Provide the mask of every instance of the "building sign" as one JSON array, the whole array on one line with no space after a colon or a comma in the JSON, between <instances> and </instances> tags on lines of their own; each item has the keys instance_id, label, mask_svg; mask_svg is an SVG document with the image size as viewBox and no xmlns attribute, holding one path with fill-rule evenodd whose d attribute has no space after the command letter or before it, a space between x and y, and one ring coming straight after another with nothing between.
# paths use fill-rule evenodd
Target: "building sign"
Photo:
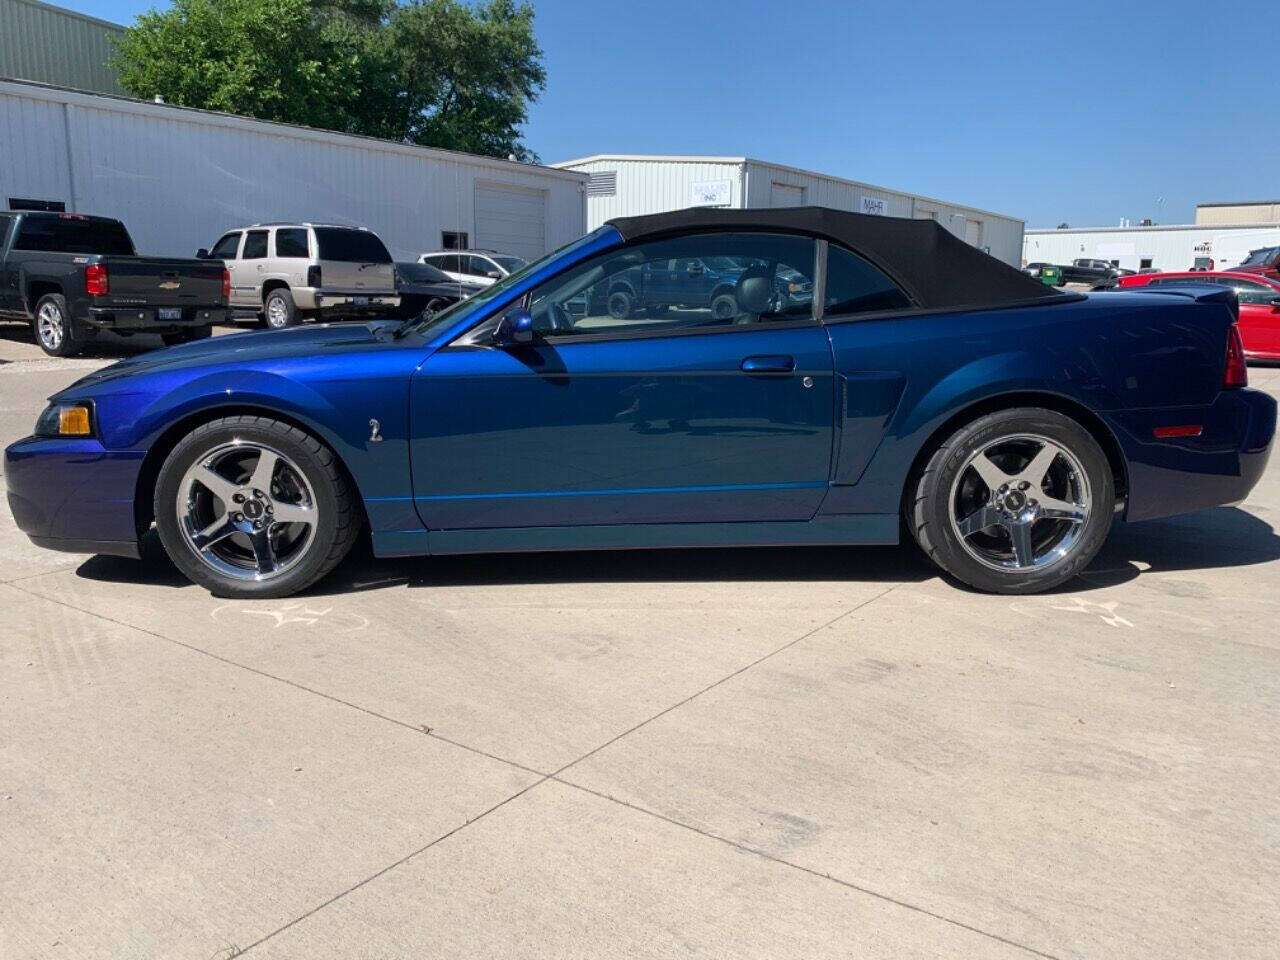
<instances>
[{"instance_id":1,"label":"building sign","mask_svg":"<svg viewBox=\"0 0 1280 960\"><path fill-rule=\"evenodd\" d=\"M690 201L692 206L728 206L731 202L732 181L728 180L694 182L691 187L691 197Z\"/></svg>"},{"instance_id":2,"label":"building sign","mask_svg":"<svg viewBox=\"0 0 1280 960\"><path fill-rule=\"evenodd\" d=\"M863 214L879 216L888 216L887 201L883 199L863 195L861 198L861 205L860 209Z\"/></svg>"}]
</instances>

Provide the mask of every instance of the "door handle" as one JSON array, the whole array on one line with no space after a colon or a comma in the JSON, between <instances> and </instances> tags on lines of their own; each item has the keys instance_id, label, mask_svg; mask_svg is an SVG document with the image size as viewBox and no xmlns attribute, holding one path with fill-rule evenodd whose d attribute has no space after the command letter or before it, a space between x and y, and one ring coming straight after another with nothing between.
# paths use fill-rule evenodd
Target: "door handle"
<instances>
[{"instance_id":1,"label":"door handle","mask_svg":"<svg viewBox=\"0 0 1280 960\"><path fill-rule=\"evenodd\" d=\"M795 371L795 362L793 357L788 355L760 355L745 358L740 365L742 371L749 373L789 373Z\"/></svg>"}]
</instances>

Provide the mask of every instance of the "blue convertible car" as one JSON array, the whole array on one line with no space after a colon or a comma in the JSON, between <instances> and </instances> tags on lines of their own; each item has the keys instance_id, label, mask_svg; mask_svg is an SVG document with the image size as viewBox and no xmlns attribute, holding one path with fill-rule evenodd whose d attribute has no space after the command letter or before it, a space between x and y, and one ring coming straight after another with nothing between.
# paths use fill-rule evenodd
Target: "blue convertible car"
<instances>
[{"instance_id":1,"label":"blue convertible car","mask_svg":"<svg viewBox=\"0 0 1280 960\"><path fill-rule=\"evenodd\" d=\"M1060 293L964 244L935 224L801 207L787 210L696 210L617 220L428 320L305 327L216 338L132 359L87 376L52 398L31 436L5 451L8 492L14 518L34 542L51 548L137 556L140 538L154 525L169 556L186 575L222 596L269 597L297 592L333 569L365 526L380 556L496 551L694 546L896 543L904 526L941 568L981 590L1026 594L1070 579L1095 556L1115 516L1134 521L1242 500L1263 472L1276 428L1276 401L1247 387L1232 291L1208 287L1095 297ZM689 301L653 316L581 308L605 300L613 278L652 263L724 257L739 265L731 310ZM778 280L800 276L813 295L779 299Z\"/></svg>"}]
</instances>

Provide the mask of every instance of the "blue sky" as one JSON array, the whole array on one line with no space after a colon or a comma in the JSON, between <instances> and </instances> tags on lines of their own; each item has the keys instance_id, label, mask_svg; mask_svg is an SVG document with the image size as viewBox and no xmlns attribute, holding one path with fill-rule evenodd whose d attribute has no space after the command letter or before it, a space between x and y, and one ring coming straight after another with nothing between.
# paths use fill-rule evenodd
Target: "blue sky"
<instances>
[{"instance_id":1,"label":"blue sky","mask_svg":"<svg viewBox=\"0 0 1280 960\"><path fill-rule=\"evenodd\" d=\"M1275 4L1236 2L1229 18L1184 0L1153 3L862 2L822 0L535 0L538 38L546 56L548 88L532 110L525 138L547 163L598 153L746 155L977 206L1025 218L1029 226L1104 225L1150 216L1164 223L1191 222L1195 203L1280 197L1280 86L1274 82L1280 27ZM121 23L166 0L59 0L65 6Z\"/></svg>"}]
</instances>

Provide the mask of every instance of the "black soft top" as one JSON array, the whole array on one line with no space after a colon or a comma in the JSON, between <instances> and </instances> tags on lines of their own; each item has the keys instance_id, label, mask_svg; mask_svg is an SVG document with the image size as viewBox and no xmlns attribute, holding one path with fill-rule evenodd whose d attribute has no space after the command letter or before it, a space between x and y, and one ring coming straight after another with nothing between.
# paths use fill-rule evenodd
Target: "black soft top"
<instances>
[{"instance_id":1,"label":"black soft top","mask_svg":"<svg viewBox=\"0 0 1280 960\"><path fill-rule=\"evenodd\" d=\"M795 207L776 209L727 209L693 208L650 215L615 219L608 222L629 242L692 231L741 230L798 232L816 236L851 249L879 267L904 289L921 309L1000 305L1063 295L1035 279L962 241L934 221L865 215L822 207Z\"/></svg>"}]
</instances>

